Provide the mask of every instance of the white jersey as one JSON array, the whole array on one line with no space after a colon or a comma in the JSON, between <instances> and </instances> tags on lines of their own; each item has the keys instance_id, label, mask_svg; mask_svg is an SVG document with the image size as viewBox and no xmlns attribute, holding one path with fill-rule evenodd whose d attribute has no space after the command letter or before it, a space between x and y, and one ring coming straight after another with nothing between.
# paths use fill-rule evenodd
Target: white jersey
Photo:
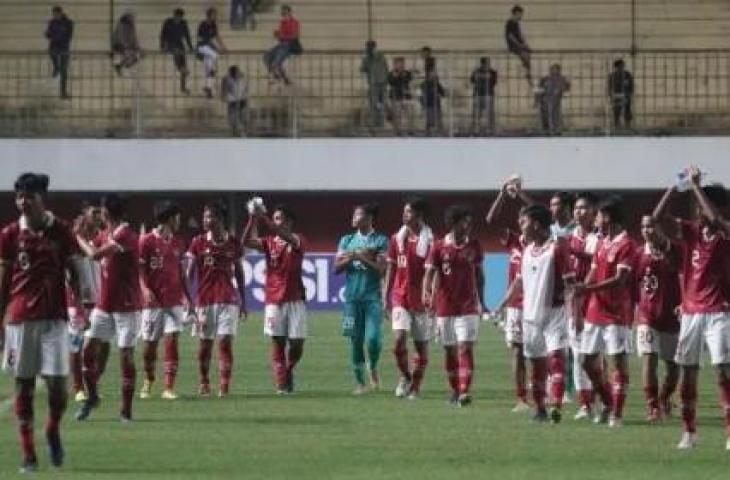
<instances>
[{"instance_id":1,"label":"white jersey","mask_svg":"<svg viewBox=\"0 0 730 480\"><path fill-rule=\"evenodd\" d=\"M81 303L86 305L98 303L97 301L100 290L101 271L99 262L89 258L80 256L75 259L76 265L76 269L79 275L80 293L80 297Z\"/></svg>"},{"instance_id":2,"label":"white jersey","mask_svg":"<svg viewBox=\"0 0 730 480\"><path fill-rule=\"evenodd\" d=\"M536 246L533 242L523 250L521 268L521 276L523 288L523 318L527 320L543 320L552 308L563 305L564 298L563 278L568 271L568 250L565 245L551 239L542 246Z\"/></svg>"}]
</instances>

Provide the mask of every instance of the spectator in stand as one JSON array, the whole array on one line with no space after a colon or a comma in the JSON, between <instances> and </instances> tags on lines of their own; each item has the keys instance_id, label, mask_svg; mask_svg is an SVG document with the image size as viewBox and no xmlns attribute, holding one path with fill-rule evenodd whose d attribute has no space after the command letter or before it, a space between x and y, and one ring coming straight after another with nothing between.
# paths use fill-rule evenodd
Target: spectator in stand
<instances>
[{"instance_id":1,"label":"spectator in stand","mask_svg":"<svg viewBox=\"0 0 730 480\"><path fill-rule=\"evenodd\" d=\"M229 68L228 74L223 79L221 85L221 98L227 105L227 111L228 121L232 131L232 135L238 137L245 134L247 125L248 92L249 88L248 81L237 65L234 65Z\"/></svg>"},{"instance_id":2,"label":"spectator in stand","mask_svg":"<svg viewBox=\"0 0 730 480\"><path fill-rule=\"evenodd\" d=\"M531 64L531 50L522 33L520 23L524 14L524 9L519 5L515 5L511 11L511 18L506 21L505 28L505 38L508 50L512 53L518 56L524 67L526 72L526 78L531 88L532 87Z\"/></svg>"},{"instance_id":3,"label":"spectator in stand","mask_svg":"<svg viewBox=\"0 0 730 480\"><path fill-rule=\"evenodd\" d=\"M568 79L562 75L560 63L551 65L549 75L542 78L539 83L539 87L536 93L536 103L539 105L542 127L545 133L549 135L560 135L562 128L562 119L561 104L563 96L570 90L570 83Z\"/></svg>"},{"instance_id":4,"label":"spectator in stand","mask_svg":"<svg viewBox=\"0 0 730 480\"><path fill-rule=\"evenodd\" d=\"M378 128L384 127L386 85L388 78L388 67L387 62L383 53L377 50L377 45L375 41L369 40L366 44L366 52L361 64L360 70L366 77L368 85L369 106L371 125Z\"/></svg>"},{"instance_id":5,"label":"spectator in stand","mask_svg":"<svg viewBox=\"0 0 730 480\"><path fill-rule=\"evenodd\" d=\"M114 67L117 75L121 76L124 68L128 69L138 62L141 56L141 48L139 44L133 12L127 12L121 16L112 34L112 51L120 56L120 61Z\"/></svg>"},{"instance_id":6,"label":"spectator in stand","mask_svg":"<svg viewBox=\"0 0 730 480\"><path fill-rule=\"evenodd\" d=\"M614 63L614 69L608 78L608 95L611 102L613 113L613 126L617 129L621 127L621 118L623 113L624 127L631 128L632 114L631 106L634 89L633 75L625 69L625 62L621 59L617 59Z\"/></svg>"},{"instance_id":7,"label":"spectator in stand","mask_svg":"<svg viewBox=\"0 0 730 480\"><path fill-rule=\"evenodd\" d=\"M293 17L291 8L288 4L281 7L281 17L279 28L274 32L274 36L278 41L277 45L267 52L264 56L264 61L271 76L274 81L282 81L286 84L290 83L282 64L291 55L300 55L303 51L299 38L300 34L300 26L298 21Z\"/></svg>"},{"instance_id":8,"label":"spectator in stand","mask_svg":"<svg viewBox=\"0 0 730 480\"><path fill-rule=\"evenodd\" d=\"M213 7L206 9L206 18L199 25L197 35L197 53L203 62L205 75L205 81L204 92L207 98L213 98L213 92L217 71L217 65L218 55L220 51L225 51L225 46L219 34L217 22L217 10Z\"/></svg>"},{"instance_id":9,"label":"spectator in stand","mask_svg":"<svg viewBox=\"0 0 730 480\"><path fill-rule=\"evenodd\" d=\"M473 89L473 103L472 126L474 135L481 134L493 134L495 126L495 87L497 83L497 71L493 70L490 65L490 59L487 57L481 57L479 66L472 73L470 79Z\"/></svg>"},{"instance_id":10,"label":"spectator in stand","mask_svg":"<svg viewBox=\"0 0 730 480\"><path fill-rule=\"evenodd\" d=\"M193 50L190 33L187 22L184 18L184 9L178 8L173 11L173 16L165 20L162 27L160 37L160 48L173 56L174 63L176 68L180 74L180 91L188 96L190 92L186 84L189 73L187 66L186 50L185 45L192 54Z\"/></svg>"},{"instance_id":11,"label":"spectator in stand","mask_svg":"<svg viewBox=\"0 0 730 480\"><path fill-rule=\"evenodd\" d=\"M412 97L410 89L410 85L413 79L413 73L405 69L405 61L404 57L396 57L393 62L393 69L388 75L388 83L390 87L389 95L392 107L392 120L396 134L400 136L404 134L403 127L406 126L408 135L412 135L414 129L413 124Z\"/></svg>"},{"instance_id":12,"label":"spectator in stand","mask_svg":"<svg viewBox=\"0 0 730 480\"><path fill-rule=\"evenodd\" d=\"M427 58L425 61L425 78L421 85L422 97L421 101L426 113L426 135L431 136L443 133L443 128L441 102L441 98L445 96L446 92L439 79L436 69L436 63L434 58Z\"/></svg>"},{"instance_id":13,"label":"spectator in stand","mask_svg":"<svg viewBox=\"0 0 730 480\"><path fill-rule=\"evenodd\" d=\"M49 43L49 53L53 67L52 77L60 76L60 97L64 99L70 98L67 90L68 68L70 57L70 46L73 35L73 23L64 12L61 6L54 6L52 9L52 18L48 23L45 35Z\"/></svg>"},{"instance_id":14,"label":"spectator in stand","mask_svg":"<svg viewBox=\"0 0 730 480\"><path fill-rule=\"evenodd\" d=\"M231 0L230 5L230 23L231 29L246 29L249 22L252 31L256 29L256 21L254 15L256 0Z\"/></svg>"}]
</instances>

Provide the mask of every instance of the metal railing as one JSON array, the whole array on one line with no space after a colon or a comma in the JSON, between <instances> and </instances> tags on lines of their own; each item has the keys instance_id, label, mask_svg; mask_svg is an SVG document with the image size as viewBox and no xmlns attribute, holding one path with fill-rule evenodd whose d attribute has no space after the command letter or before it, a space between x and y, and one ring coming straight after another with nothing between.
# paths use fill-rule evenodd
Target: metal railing
<instances>
[{"instance_id":1,"label":"metal railing","mask_svg":"<svg viewBox=\"0 0 730 480\"><path fill-rule=\"evenodd\" d=\"M92 136L96 137L229 136L225 105L219 98L207 99L202 95L203 79L202 63L189 56L191 96L179 92L178 75L170 55L150 53L120 77L115 74L108 52L73 52L69 65L69 100L58 99L58 78L51 78L51 63L46 53L0 52L0 135L22 137ZM643 133L726 133L730 124L730 50L649 50L636 52L568 50L535 52L532 69L535 80L546 74L550 64L559 63L573 87L562 103L564 134L586 135L627 133L613 128L607 92L607 77L616 58L624 58L635 79L633 131ZM362 53L349 51L307 51L303 56L290 59L286 65L293 83L289 86L270 82L260 51L236 51L220 55L218 82L229 66L236 63L250 80L247 135L280 137L394 135L390 121L383 127L374 126L370 113L367 80L359 71ZM539 111L519 60L504 52L465 51L436 53L438 74L448 93L442 102L443 128L436 135L455 136L477 135L472 124L472 93L469 77L481 56L489 56L500 78L495 93L496 135L526 135L542 133ZM419 102L418 86L422 81L423 63L417 52L386 52L389 62L396 56L405 56L407 68L416 72L412 90L414 97L410 106L415 126L414 135L424 135L425 113Z\"/></svg>"}]
</instances>

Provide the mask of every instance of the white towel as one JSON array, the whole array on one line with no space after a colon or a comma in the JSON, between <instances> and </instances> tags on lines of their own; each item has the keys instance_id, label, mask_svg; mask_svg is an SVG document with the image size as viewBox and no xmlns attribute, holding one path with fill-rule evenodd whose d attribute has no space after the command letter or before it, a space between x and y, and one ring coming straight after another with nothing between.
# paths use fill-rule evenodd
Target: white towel
<instances>
[{"instance_id":1,"label":"white towel","mask_svg":"<svg viewBox=\"0 0 730 480\"><path fill-rule=\"evenodd\" d=\"M433 233L430 227L422 223L419 235L418 242L416 248L416 252L419 257L424 258L427 256L429 248L433 241ZM405 243L408 237L408 229L404 224L400 229L396 235L398 249L401 253L405 251Z\"/></svg>"}]
</instances>

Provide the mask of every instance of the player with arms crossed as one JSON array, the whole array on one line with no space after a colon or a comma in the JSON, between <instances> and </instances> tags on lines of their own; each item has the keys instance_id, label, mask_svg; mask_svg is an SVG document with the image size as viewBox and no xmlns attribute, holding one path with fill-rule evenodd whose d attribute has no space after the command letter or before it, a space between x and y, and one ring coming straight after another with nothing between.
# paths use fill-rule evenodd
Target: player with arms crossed
<instances>
[{"instance_id":1,"label":"player with arms crossed","mask_svg":"<svg viewBox=\"0 0 730 480\"><path fill-rule=\"evenodd\" d=\"M647 402L648 414L647 420L652 424L671 414L671 397L677 386L679 370L674 360L680 326L677 314L681 300L679 275L682 259L681 247L667 238L659 225L652 215L644 215L641 220L641 233L645 243L636 251L637 322L637 353L642 359L642 373L645 396ZM666 364L666 376L660 392L657 375L658 363L659 358Z\"/></svg>"},{"instance_id":2,"label":"player with arms crossed","mask_svg":"<svg viewBox=\"0 0 730 480\"><path fill-rule=\"evenodd\" d=\"M695 200L697 221L675 221L679 227L684 253L682 265L682 300L679 337L675 359L681 370L680 394L684 431L677 448L688 449L695 447L697 443L696 409L697 395L697 383L701 354L705 345L709 351L711 363L716 367L724 412L727 439L726 448L730 451L730 302L728 296L730 256L730 224L720 216L718 209L727 206L727 193L721 185L700 186L701 172L695 167L690 167L688 171L690 178L689 187ZM670 187L655 210L654 218L661 218L671 195L676 187Z\"/></svg>"},{"instance_id":3,"label":"player with arms crossed","mask_svg":"<svg viewBox=\"0 0 730 480\"><path fill-rule=\"evenodd\" d=\"M473 215L468 207L455 205L448 208L445 214L445 222L449 232L444 238L435 242L427 260L422 294L424 306L435 311L437 319L437 332L439 339L445 350L445 367L452 393L450 399L452 405L463 407L471 404L470 387L472 383L474 367L473 347L478 337L479 315L483 307L483 275L482 270L483 254L478 241L471 236Z\"/></svg>"},{"instance_id":4,"label":"player with arms crossed","mask_svg":"<svg viewBox=\"0 0 730 480\"><path fill-rule=\"evenodd\" d=\"M623 214L621 200L617 197L611 196L599 202L596 220L601 236L590 270L584 282L574 285L574 295L589 295L584 325L583 319L576 318L576 331L582 333L581 352L584 356L583 366L604 406L602 412L594 418L596 423L608 422L610 427L622 427L623 411L629 379L628 366L628 356L631 352L631 325L634 315L633 267L636 247L623 226ZM606 355L613 366L612 383L610 387L604 384L601 355Z\"/></svg>"},{"instance_id":5,"label":"player with arms crossed","mask_svg":"<svg viewBox=\"0 0 730 480\"><path fill-rule=\"evenodd\" d=\"M178 234L181 222L181 212L179 206L169 200L161 200L154 205L154 214L158 225L149 233L140 238L140 275L144 304L141 333L144 344L143 354L145 377L140 393L140 398L145 399L150 398L155 376L158 343L164 334L164 381L165 385L162 395L162 399L173 400L177 398L174 388L178 365L178 336L191 311L193 304L184 273L183 263L186 250L185 242Z\"/></svg>"},{"instance_id":6,"label":"player with arms crossed","mask_svg":"<svg viewBox=\"0 0 730 480\"><path fill-rule=\"evenodd\" d=\"M77 270L78 248L70 227L44 208L49 179L45 174L24 173L14 183L16 205L20 213L19 219L5 227L0 234L0 324L7 322L0 336L0 345L4 342L3 369L15 377L15 405L20 441L24 457L20 472L29 473L37 470L38 464L34 442L34 399L36 376L41 375L47 384L49 411L45 431L51 463L56 466L63 465L64 455L60 433L60 423L67 404L67 391L66 380L69 373L69 343L66 323L67 317L65 286L67 276L75 295L79 294Z\"/></svg>"},{"instance_id":7,"label":"player with arms crossed","mask_svg":"<svg viewBox=\"0 0 730 480\"><path fill-rule=\"evenodd\" d=\"M270 220L263 205L257 206L253 199L251 203L250 216L244 232L243 243L245 247L254 249L264 254L266 262L264 333L271 338L271 360L277 394L281 395L294 393L294 369L302 357L304 344L308 330L305 300L305 292L302 281L302 263L304 258L305 244L302 235L292 232L296 216L288 207L281 205L274 207ZM259 236L259 225L264 225L269 234L264 236Z\"/></svg>"},{"instance_id":8,"label":"player with arms crossed","mask_svg":"<svg viewBox=\"0 0 730 480\"><path fill-rule=\"evenodd\" d=\"M245 279L241 262L243 252L240 241L226 230L228 208L221 200L206 204L203 213L203 225L204 233L195 237L192 241L188 251L191 261L188 266L187 278L191 285L197 275L198 286L195 305L196 309L197 323L194 333L200 338L198 354L200 380L199 395L210 396L210 384L209 373L214 341L218 337L219 355L219 398L228 395L230 386L233 364L232 342L237 332L238 321L245 319Z\"/></svg>"},{"instance_id":9,"label":"player with arms crossed","mask_svg":"<svg viewBox=\"0 0 730 480\"><path fill-rule=\"evenodd\" d=\"M372 203L355 206L352 218L352 227L357 230L340 238L335 264L335 273L345 273L345 303L342 323L343 335L351 339L351 362L357 386L352 394L361 395L367 392L365 377L365 344L367 344L368 368L371 386L376 389L380 387L377 367L382 349L382 334L383 304L381 279L386 267L387 238L374 230L374 222L378 212L378 207Z\"/></svg>"},{"instance_id":10,"label":"player with arms crossed","mask_svg":"<svg viewBox=\"0 0 730 480\"><path fill-rule=\"evenodd\" d=\"M422 288L425 271L425 262L433 242L433 234L431 228L424 222L428 207L422 198L412 198L405 203L402 216L403 225L390 239L388 251L388 264L385 276L383 298L392 303L392 326L394 334L394 354L400 377L395 393L396 397L414 399L419 395L428 361L428 346L433 330L433 320L427 313L422 301ZM409 331L413 339L415 352L412 371L409 365L407 343L407 338Z\"/></svg>"},{"instance_id":11,"label":"player with arms crossed","mask_svg":"<svg viewBox=\"0 0 730 480\"><path fill-rule=\"evenodd\" d=\"M101 262L101 282L99 300L90 317L90 326L86 333L86 340L83 350L84 376L88 397L76 415L77 420L86 420L99 403L98 386L99 347L101 343L111 341L116 335L120 356L121 390L122 402L120 412L120 421L129 422L132 418L132 402L134 394L136 375L134 359L134 350L139 328L140 291L139 274L139 239L137 234L128 223L123 220L126 212L126 201L114 193L102 198L102 215L107 229L99 234L93 244L78 234L77 240L83 252L90 258Z\"/></svg>"}]
</instances>

